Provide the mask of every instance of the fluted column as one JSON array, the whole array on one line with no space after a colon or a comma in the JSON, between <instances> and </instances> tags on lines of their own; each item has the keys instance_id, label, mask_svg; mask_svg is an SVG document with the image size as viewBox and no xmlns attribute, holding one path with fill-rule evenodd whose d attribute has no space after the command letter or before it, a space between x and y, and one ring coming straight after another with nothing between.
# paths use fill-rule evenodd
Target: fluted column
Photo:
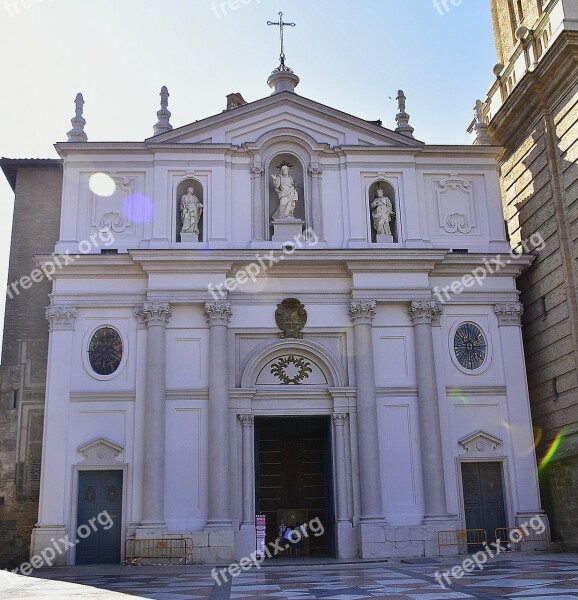
<instances>
[{"instance_id":1,"label":"fluted column","mask_svg":"<svg viewBox=\"0 0 578 600\"><path fill-rule=\"evenodd\" d=\"M209 498L207 527L217 528L232 526L230 511L230 490L229 451L230 445L228 383L229 370L228 365L228 326L231 315L231 304L227 302L205 303L205 313L210 330L209 347L209 363L210 367L209 382L208 423Z\"/></svg>"},{"instance_id":2,"label":"fluted column","mask_svg":"<svg viewBox=\"0 0 578 600\"><path fill-rule=\"evenodd\" d=\"M439 408L437 382L432 331L432 320L438 319L442 312L441 305L432 300L410 302L409 310L414 326L414 340L415 346L418 392L418 407L425 510L424 521L447 519L447 514Z\"/></svg>"},{"instance_id":3,"label":"fluted column","mask_svg":"<svg viewBox=\"0 0 578 600\"><path fill-rule=\"evenodd\" d=\"M358 430L361 498L361 522L383 521L380 462L379 455L378 421L372 333L372 322L375 316L376 301L351 301L349 313L354 325L354 338L355 370L357 398Z\"/></svg>"},{"instance_id":4,"label":"fluted column","mask_svg":"<svg viewBox=\"0 0 578 600\"><path fill-rule=\"evenodd\" d=\"M337 499L337 521L349 521L347 481L346 468L346 457L345 426L348 417L347 413L335 413L333 417L335 436L335 456L336 462L335 466Z\"/></svg>"},{"instance_id":5,"label":"fluted column","mask_svg":"<svg viewBox=\"0 0 578 600\"><path fill-rule=\"evenodd\" d=\"M141 306L135 307L135 313L147 326L146 378L144 410L144 421L143 460L144 464L142 494L142 514L141 527L148 528L165 528L164 507L165 453L165 413L166 391L166 328L171 317L170 304L166 302L146 302Z\"/></svg>"},{"instance_id":6,"label":"fluted column","mask_svg":"<svg viewBox=\"0 0 578 600\"><path fill-rule=\"evenodd\" d=\"M253 433L254 419L253 415L245 414L238 416L240 422L242 427L242 519L241 524L254 524L253 492L253 456L252 452L253 446Z\"/></svg>"}]
</instances>

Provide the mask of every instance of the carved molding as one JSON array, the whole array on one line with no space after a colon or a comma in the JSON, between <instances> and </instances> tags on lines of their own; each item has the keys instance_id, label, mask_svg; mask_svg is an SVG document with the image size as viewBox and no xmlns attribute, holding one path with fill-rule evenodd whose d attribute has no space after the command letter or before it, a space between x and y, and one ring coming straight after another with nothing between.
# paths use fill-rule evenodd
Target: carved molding
<instances>
[{"instance_id":1,"label":"carved molding","mask_svg":"<svg viewBox=\"0 0 578 600\"><path fill-rule=\"evenodd\" d=\"M141 320L141 322L148 326L148 327L158 325L166 327L172 315L170 308L170 303L166 302L144 302L143 304L134 307L134 315Z\"/></svg>"},{"instance_id":2,"label":"carved molding","mask_svg":"<svg viewBox=\"0 0 578 600\"><path fill-rule=\"evenodd\" d=\"M106 212L101 218L97 228L100 232L107 231L112 231L116 233L121 233L125 231L131 224L126 222L123 216L116 212Z\"/></svg>"},{"instance_id":3,"label":"carved molding","mask_svg":"<svg viewBox=\"0 0 578 600\"><path fill-rule=\"evenodd\" d=\"M416 301L411 301L409 308L409 313L414 325L421 324L434 324L438 322L440 317L443 313L443 308L441 304L434 300L418 300Z\"/></svg>"},{"instance_id":4,"label":"carved molding","mask_svg":"<svg viewBox=\"0 0 578 600\"><path fill-rule=\"evenodd\" d=\"M336 427L339 426L344 426L348 418L348 414L346 413L336 413L331 416Z\"/></svg>"},{"instance_id":5,"label":"carved molding","mask_svg":"<svg viewBox=\"0 0 578 600\"><path fill-rule=\"evenodd\" d=\"M125 448L104 437L100 437L79 447L77 451L85 457L82 464L93 465L108 465L113 464L118 465L121 461L117 461L117 457Z\"/></svg>"},{"instance_id":6,"label":"carved molding","mask_svg":"<svg viewBox=\"0 0 578 600\"><path fill-rule=\"evenodd\" d=\"M229 302L209 302L205 303L205 312L207 324L211 326L218 325L228 325L232 316L231 303Z\"/></svg>"},{"instance_id":7,"label":"carved molding","mask_svg":"<svg viewBox=\"0 0 578 600\"><path fill-rule=\"evenodd\" d=\"M521 326L521 318L524 311L522 303L504 303L502 304L495 304L494 311L498 319L499 326Z\"/></svg>"},{"instance_id":8,"label":"carved molding","mask_svg":"<svg viewBox=\"0 0 578 600\"><path fill-rule=\"evenodd\" d=\"M364 301L351 301L349 309L349 315L354 324L371 324L376 314L376 301L362 300Z\"/></svg>"},{"instance_id":9,"label":"carved molding","mask_svg":"<svg viewBox=\"0 0 578 600\"><path fill-rule=\"evenodd\" d=\"M46 307L45 316L49 322L50 330L73 330L76 318L77 318L78 312L76 307L68 305L59 305L57 304Z\"/></svg>"},{"instance_id":10,"label":"carved molding","mask_svg":"<svg viewBox=\"0 0 578 600\"><path fill-rule=\"evenodd\" d=\"M438 181L437 198L438 205L439 225L448 233L454 233L469 234L476 224L475 219L473 192L473 186L472 182L457 176L457 174L451 173L450 177Z\"/></svg>"},{"instance_id":11,"label":"carved molding","mask_svg":"<svg viewBox=\"0 0 578 600\"><path fill-rule=\"evenodd\" d=\"M244 427L252 427L254 424L254 416L251 414L242 414L237 416L243 428Z\"/></svg>"},{"instance_id":12,"label":"carved molding","mask_svg":"<svg viewBox=\"0 0 578 600\"><path fill-rule=\"evenodd\" d=\"M458 444L464 449L466 454L474 456L493 456L501 454L503 445L502 440L483 431L479 430L459 440Z\"/></svg>"}]
</instances>

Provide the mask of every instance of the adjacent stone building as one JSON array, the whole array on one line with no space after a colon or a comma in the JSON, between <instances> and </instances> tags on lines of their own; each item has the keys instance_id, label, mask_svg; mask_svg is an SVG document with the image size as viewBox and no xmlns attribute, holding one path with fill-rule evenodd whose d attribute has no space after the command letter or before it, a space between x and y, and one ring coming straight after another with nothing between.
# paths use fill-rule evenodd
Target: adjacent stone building
<instances>
[{"instance_id":1,"label":"adjacent stone building","mask_svg":"<svg viewBox=\"0 0 578 600\"><path fill-rule=\"evenodd\" d=\"M41 462L43 421L48 345L48 334L44 313L52 287L49 280L33 283L28 289L9 289L7 297L0 377L0 565L16 565L29 557L30 532L37 520ZM60 160L20 160L0 159L0 165L16 196L14 212L8 281L15 282L28 275L36 268L33 256L52 252L59 237L62 172Z\"/></svg>"},{"instance_id":2,"label":"adjacent stone building","mask_svg":"<svg viewBox=\"0 0 578 600\"><path fill-rule=\"evenodd\" d=\"M533 234L540 233L546 241L545 249L518 281L525 310L523 331L530 394L544 501L551 520L554 538L572 547L578 547L578 365L578 274L576 264L578 252L578 4L575 0L491 0L498 59L494 72L496 77L473 131L487 130L493 143L505 149L499 159L502 196L509 235L514 247Z\"/></svg>"}]
</instances>

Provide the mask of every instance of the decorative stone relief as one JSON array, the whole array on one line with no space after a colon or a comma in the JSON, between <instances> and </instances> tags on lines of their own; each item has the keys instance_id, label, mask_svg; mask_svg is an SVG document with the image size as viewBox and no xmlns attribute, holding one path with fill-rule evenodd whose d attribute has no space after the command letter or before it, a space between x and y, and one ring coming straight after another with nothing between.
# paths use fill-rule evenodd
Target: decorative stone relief
<instances>
[{"instance_id":1,"label":"decorative stone relief","mask_svg":"<svg viewBox=\"0 0 578 600\"><path fill-rule=\"evenodd\" d=\"M106 465L113 464L118 465L120 461L117 460L117 456L125 449L123 447L103 437L101 437L79 447L78 452L84 456L83 464L90 465Z\"/></svg>"},{"instance_id":2,"label":"decorative stone relief","mask_svg":"<svg viewBox=\"0 0 578 600\"><path fill-rule=\"evenodd\" d=\"M466 454L474 456L493 456L501 453L502 449L502 442L500 439L493 436L480 430L479 430L459 440L458 444L462 447Z\"/></svg>"},{"instance_id":3,"label":"decorative stone relief","mask_svg":"<svg viewBox=\"0 0 578 600\"><path fill-rule=\"evenodd\" d=\"M344 426L347 421L348 415L347 413L336 413L332 415L333 423L334 421L335 426Z\"/></svg>"},{"instance_id":4,"label":"decorative stone relief","mask_svg":"<svg viewBox=\"0 0 578 600\"><path fill-rule=\"evenodd\" d=\"M53 305L46 307L45 316L50 325L50 330L74 330L74 324L78 314L76 307L67 305Z\"/></svg>"},{"instance_id":5,"label":"decorative stone relief","mask_svg":"<svg viewBox=\"0 0 578 600\"><path fill-rule=\"evenodd\" d=\"M206 320L209 325L228 325L232 315L231 306L231 302L216 302L214 303L205 303L205 310Z\"/></svg>"},{"instance_id":6,"label":"decorative stone relief","mask_svg":"<svg viewBox=\"0 0 578 600\"><path fill-rule=\"evenodd\" d=\"M170 310L170 303L166 302L144 302L142 305L134 307L134 315L138 318L145 324L150 327L152 325L157 325L166 326L172 314Z\"/></svg>"},{"instance_id":7,"label":"decorative stone relief","mask_svg":"<svg viewBox=\"0 0 578 600\"><path fill-rule=\"evenodd\" d=\"M367 323L371 324L376 314L376 301L362 300L364 301L353 301L350 303L349 314L354 324L361 323Z\"/></svg>"},{"instance_id":8,"label":"decorative stone relief","mask_svg":"<svg viewBox=\"0 0 578 600\"><path fill-rule=\"evenodd\" d=\"M414 324L433 324L438 321L443 312L443 308L441 304L434 300L420 300L416 301L411 301L409 309L410 316Z\"/></svg>"},{"instance_id":9,"label":"decorative stone relief","mask_svg":"<svg viewBox=\"0 0 578 600\"><path fill-rule=\"evenodd\" d=\"M313 371L309 362L302 357L291 355L279 358L271 367L271 373L280 380L282 384L287 385L293 384L294 385L298 384L308 378Z\"/></svg>"},{"instance_id":10,"label":"decorative stone relief","mask_svg":"<svg viewBox=\"0 0 578 600\"><path fill-rule=\"evenodd\" d=\"M107 212L102 216L98 225L97 224L97 229L102 232L105 231L112 231L115 233L121 233L125 231L130 224L126 222L124 217L117 212Z\"/></svg>"},{"instance_id":11,"label":"decorative stone relief","mask_svg":"<svg viewBox=\"0 0 578 600\"><path fill-rule=\"evenodd\" d=\"M520 303L505 303L503 304L496 304L494 310L499 322L499 326L521 326L521 318L523 314L523 305Z\"/></svg>"},{"instance_id":12,"label":"decorative stone relief","mask_svg":"<svg viewBox=\"0 0 578 600\"><path fill-rule=\"evenodd\" d=\"M289 298L278 304L275 314L275 320L277 325L281 331L279 337L283 339L287 338L302 339L303 335L302 331L306 325L307 319L307 312L304 305L297 299L293 298Z\"/></svg>"},{"instance_id":13,"label":"decorative stone relief","mask_svg":"<svg viewBox=\"0 0 578 600\"><path fill-rule=\"evenodd\" d=\"M447 233L455 233L468 234L476 226L475 219L473 182L452 175L450 178L443 179L437 182L437 198L439 222L439 226L444 229Z\"/></svg>"}]
</instances>

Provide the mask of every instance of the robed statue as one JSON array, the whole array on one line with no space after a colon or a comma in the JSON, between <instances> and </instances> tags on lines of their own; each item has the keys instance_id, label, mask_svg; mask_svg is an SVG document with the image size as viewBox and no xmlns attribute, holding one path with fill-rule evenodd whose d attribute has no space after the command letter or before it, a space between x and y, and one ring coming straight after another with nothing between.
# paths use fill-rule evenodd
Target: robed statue
<instances>
[{"instance_id":1,"label":"robed statue","mask_svg":"<svg viewBox=\"0 0 578 600\"><path fill-rule=\"evenodd\" d=\"M298 190L295 182L293 178L290 174L290 165L284 164L280 167L281 175L272 175L273 184L279 198L280 203L278 209L273 216L273 220L286 219L294 219L294 213L298 199Z\"/></svg>"},{"instance_id":2,"label":"robed statue","mask_svg":"<svg viewBox=\"0 0 578 600\"><path fill-rule=\"evenodd\" d=\"M395 215L392 203L390 199L384 195L383 189L377 188L377 195L371 204L371 208L375 209L371 214L373 222L373 225L378 235L391 235L391 221Z\"/></svg>"},{"instance_id":3,"label":"robed statue","mask_svg":"<svg viewBox=\"0 0 578 600\"><path fill-rule=\"evenodd\" d=\"M182 196L180 205L182 225L181 234L199 234L199 223L202 213L203 205L194 193L194 188L192 187L187 188L187 193Z\"/></svg>"}]
</instances>

